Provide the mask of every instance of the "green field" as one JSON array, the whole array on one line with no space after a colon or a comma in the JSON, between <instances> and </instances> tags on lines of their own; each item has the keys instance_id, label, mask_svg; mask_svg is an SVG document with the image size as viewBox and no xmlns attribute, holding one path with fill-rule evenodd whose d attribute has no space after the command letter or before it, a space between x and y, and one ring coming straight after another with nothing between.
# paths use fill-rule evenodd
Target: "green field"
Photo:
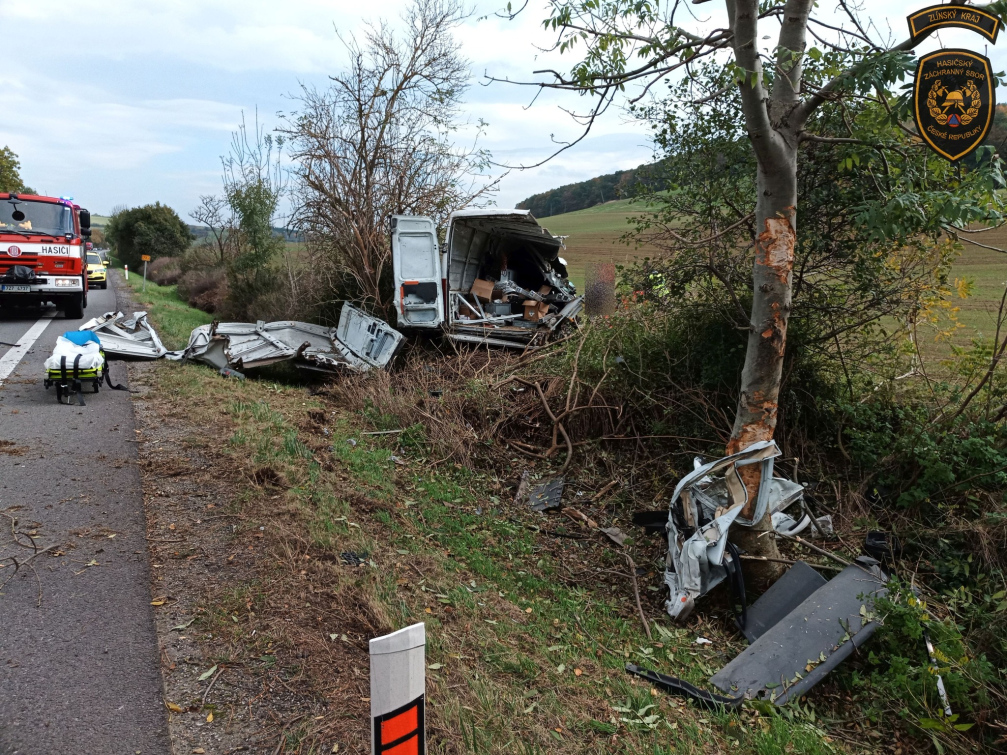
<instances>
[{"instance_id":1,"label":"green field","mask_svg":"<svg viewBox=\"0 0 1007 755\"><path fill-rule=\"evenodd\" d=\"M631 229L629 220L645 211L645 204L631 204L629 200L617 200L583 210L539 219L540 223L555 235L566 236L567 250L564 254L571 280L582 290L588 265L606 263L626 264L638 257L654 256L656 249L645 247L637 248L620 241L621 236Z\"/></svg>"},{"instance_id":2,"label":"green field","mask_svg":"<svg viewBox=\"0 0 1007 755\"><path fill-rule=\"evenodd\" d=\"M566 237L567 250L564 254L572 281L582 290L588 265L602 263L626 264L634 259L658 254L655 248L630 246L619 240L631 227L629 220L645 211L645 205L633 204L627 200L618 200L575 212L540 219L541 224L554 234ZM978 335L991 336L995 333L997 308L1007 280L1007 255L965 243L963 252L953 268L951 278L963 278L973 283L972 295L966 299L955 299L954 306L958 307L957 317L961 325L954 340L957 345L966 345L971 337ZM1007 227L983 233L977 240L988 245L1007 248ZM932 354L931 335L921 332L921 348Z\"/></svg>"}]
</instances>

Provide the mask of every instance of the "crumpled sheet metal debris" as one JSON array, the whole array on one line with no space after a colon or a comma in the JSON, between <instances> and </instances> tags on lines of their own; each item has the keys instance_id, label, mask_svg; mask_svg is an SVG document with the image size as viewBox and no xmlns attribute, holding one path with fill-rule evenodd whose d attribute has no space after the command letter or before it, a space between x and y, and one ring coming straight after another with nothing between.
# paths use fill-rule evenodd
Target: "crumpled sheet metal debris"
<instances>
[{"instance_id":1,"label":"crumpled sheet metal debris","mask_svg":"<svg viewBox=\"0 0 1007 755\"><path fill-rule=\"evenodd\" d=\"M733 523L750 526L767 514L771 515L801 500L804 488L799 484L773 476L773 460L781 453L773 440L753 444L738 453L704 464L700 464L677 484L671 500L668 519L668 567L665 573L665 581L671 592L666 606L670 616L678 622L688 617L694 608L695 599L705 594L727 578L729 571L724 559L731 559L727 546L729 529ZM739 467L758 463L761 468L759 487L756 496L756 509L752 520L742 519L741 512L748 499L748 492L740 475Z\"/></svg>"},{"instance_id":2,"label":"crumpled sheet metal debris","mask_svg":"<svg viewBox=\"0 0 1007 755\"><path fill-rule=\"evenodd\" d=\"M262 367L291 359L298 368L327 372L349 371L357 373L387 366L402 343L403 336L385 323L345 303L336 329L295 321L244 323L214 323L194 329L185 350L166 354L167 359L200 361L219 369L247 370Z\"/></svg>"},{"instance_id":3,"label":"crumpled sheet metal debris","mask_svg":"<svg viewBox=\"0 0 1007 755\"><path fill-rule=\"evenodd\" d=\"M870 638L878 626L873 616L874 600L886 594L887 577L874 559L863 557L828 582L804 562L799 561L750 608L745 630L750 646L710 678L710 683L723 692L723 696L696 687L682 680L628 664L627 672L642 677L671 694L691 699L703 707L737 709L747 699L761 699L780 706L803 695ZM711 644L704 638L697 638L697 644Z\"/></svg>"},{"instance_id":4,"label":"crumpled sheet metal debris","mask_svg":"<svg viewBox=\"0 0 1007 755\"><path fill-rule=\"evenodd\" d=\"M564 477L558 477L537 485L532 488L528 496L528 503L533 511L542 512L552 510L558 510L562 505L562 498L565 482Z\"/></svg>"},{"instance_id":5,"label":"crumpled sheet metal debris","mask_svg":"<svg viewBox=\"0 0 1007 755\"><path fill-rule=\"evenodd\" d=\"M123 312L109 312L99 317L90 320L79 327L81 331L89 330L96 334L106 355L110 355L140 359L159 359L167 353L167 349L163 346L154 329L148 321L146 312L134 312L128 320Z\"/></svg>"}]
</instances>

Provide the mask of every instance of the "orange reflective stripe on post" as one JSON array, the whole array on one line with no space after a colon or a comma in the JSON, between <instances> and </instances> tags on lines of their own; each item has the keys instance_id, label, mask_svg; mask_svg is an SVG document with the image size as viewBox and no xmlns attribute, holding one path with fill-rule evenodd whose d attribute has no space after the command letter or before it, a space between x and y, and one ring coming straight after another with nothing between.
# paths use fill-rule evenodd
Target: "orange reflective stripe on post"
<instances>
[{"instance_id":1,"label":"orange reflective stripe on post","mask_svg":"<svg viewBox=\"0 0 1007 755\"><path fill-rule=\"evenodd\" d=\"M407 735L415 732L418 727L417 723L418 719L416 707L411 707L408 711L381 722L381 741L384 746L402 738Z\"/></svg>"},{"instance_id":2,"label":"orange reflective stripe on post","mask_svg":"<svg viewBox=\"0 0 1007 755\"><path fill-rule=\"evenodd\" d=\"M374 718L374 751L376 755L425 755L424 712L424 699L422 695L402 708Z\"/></svg>"},{"instance_id":3,"label":"orange reflective stripe on post","mask_svg":"<svg viewBox=\"0 0 1007 755\"><path fill-rule=\"evenodd\" d=\"M383 755L423 755L420 745L419 737L415 736L410 739L392 748L382 751Z\"/></svg>"}]
</instances>

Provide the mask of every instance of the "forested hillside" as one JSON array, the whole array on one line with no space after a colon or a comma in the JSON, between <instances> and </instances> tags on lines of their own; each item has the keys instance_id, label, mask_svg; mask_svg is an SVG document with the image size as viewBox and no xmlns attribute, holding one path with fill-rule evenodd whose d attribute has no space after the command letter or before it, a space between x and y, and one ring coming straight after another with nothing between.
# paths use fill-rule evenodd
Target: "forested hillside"
<instances>
[{"instance_id":1,"label":"forested hillside","mask_svg":"<svg viewBox=\"0 0 1007 755\"><path fill-rule=\"evenodd\" d=\"M529 209L537 217L545 217L577 211L613 200L629 198L641 183L648 183L654 180L655 168L660 164L650 164L593 178L586 181L566 185L528 197L516 206L521 209Z\"/></svg>"}]
</instances>

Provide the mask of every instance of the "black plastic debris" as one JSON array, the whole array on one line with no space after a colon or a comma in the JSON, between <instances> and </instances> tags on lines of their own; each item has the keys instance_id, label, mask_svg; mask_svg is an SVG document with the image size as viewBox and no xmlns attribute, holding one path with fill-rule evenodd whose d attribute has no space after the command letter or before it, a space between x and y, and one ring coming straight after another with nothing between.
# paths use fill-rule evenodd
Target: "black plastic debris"
<instances>
[{"instance_id":1,"label":"black plastic debris","mask_svg":"<svg viewBox=\"0 0 1007 755\"><path fill-rule=\"evenodd\" d=\"M635 526L643 527L646 535L665 535L667 531L668 515L667 509L654 511L639 511L633 513L632 522Z\"/></svg>"},{"instance_id":2,"label":"black plastic debris","mask_svg":"<svg viewBox=\"0 0 1007 755\"><path fill-rule=\"evenodd\" d=\"M864 544L864 552L874 559L887 567L892 565L902 556L902 545L898 538L892 534L882 531L876 531L872 530L867 533Z\"/></svg>"},{"instance_id":3,"label":"black plastic debris","mask_svg":"<svg viewBox=\"0 0 1007 755\"><path fill-rule=\"evenodd\" d=\"M732 696L724 696L701 689L681 679L639 667L634 664L626 663L625 670L629 673L644 678L659 688L670 694L692 700L702 707L716 710L721 708L736 709L740 707L745 699L744 695Z\"/></svg>"},{"instance_id":4,"label":"black plastic debris","mask_svg":"<svg viewBox=\"0 0 1007 755\"><path fill-rule=\"evenodd\" d=\"M359 566L367 562L369 556L368 552L357 553L352 551L349 551L340 553L340 558L345 564L353 566Z\"/></svg>"},{"instance_id":5,"label":"black plastic debris","mask_svg":"<svg viewBox=\"0 0 1007 755\"><path fill-rule=\"evenodd\" d=\"M530 491L528 501L532 511L542 512L561 509L562 503L562 497L565 481L563 477L557 477L535 486Z\"/></svg>"}]
</instances>

